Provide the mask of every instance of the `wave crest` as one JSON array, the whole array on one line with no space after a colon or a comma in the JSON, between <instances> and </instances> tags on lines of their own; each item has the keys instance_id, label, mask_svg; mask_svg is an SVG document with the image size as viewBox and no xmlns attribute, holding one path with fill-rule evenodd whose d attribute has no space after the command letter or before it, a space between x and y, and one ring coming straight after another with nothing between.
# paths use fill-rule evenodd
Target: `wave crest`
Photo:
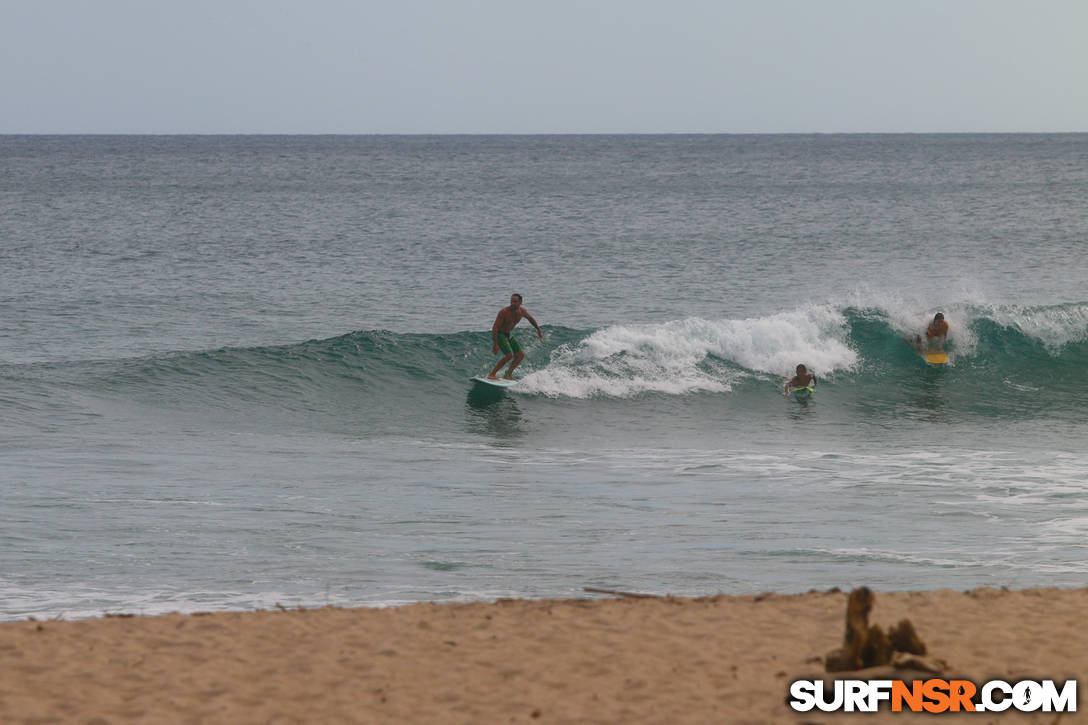
<instances>
[{"instance_id":1,"label":"wave crest","mask_svg":"<svg viewBox=\"0 0 1088 725\"><path fill-rule=\"evenodd\" d=\"M599 395L626 397L642 393L685 394L699 392L728 392L739 379L755 375L786 376L799 362L825 375L838 370L852 369L857 363L859 354L848 345L849 324L842 312L828 305L815 305L762 318L712 321L700 318L689 318L657 324L610 326L555 349L544 369L526 376L524 390L556 397L560 396L584 398Z\"/></svg>"}]
</instances>

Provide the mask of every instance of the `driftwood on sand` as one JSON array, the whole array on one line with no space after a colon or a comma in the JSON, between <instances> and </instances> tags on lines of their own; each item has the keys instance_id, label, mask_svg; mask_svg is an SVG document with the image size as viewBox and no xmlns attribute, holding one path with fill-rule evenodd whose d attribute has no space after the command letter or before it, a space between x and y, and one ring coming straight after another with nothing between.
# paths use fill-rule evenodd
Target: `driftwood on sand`
<instances>
[{"instance_id":1,"label":"driftwood on sand","mask_svg":"<svg viewBox=\"0 0 1088 725\"><path fill-rule=\"evenodd\" d=\"M911 666L916 667L920 664L929 664L919 658L926 654L926 648L909 619L904 619L886 632L878 625L869 625L868 619L876 597L868 587L862 587L852 591L848 598L843 646L828 653L825 658L825 669L829 672L841 672L885 665L910 662Z\"/></svg>"}]
</instances>

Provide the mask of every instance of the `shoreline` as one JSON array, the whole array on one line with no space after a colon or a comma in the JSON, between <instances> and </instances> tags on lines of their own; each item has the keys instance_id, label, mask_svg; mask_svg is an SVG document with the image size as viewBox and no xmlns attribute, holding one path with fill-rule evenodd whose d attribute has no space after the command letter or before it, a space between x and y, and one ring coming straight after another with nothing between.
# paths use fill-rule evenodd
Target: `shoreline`
<instances>
[{"instance_id":1,"label":"shoreline","mask_svg":"<svg viewBox=\"0 0 1088 725\"><path fill-rule=\"evenodd\" d=\"M875 715L791 711L786 704L790 681L823 677L823 656L842 644L847 593L835 590L802 594L719 595L695 598L650 596L456 603L421 603L385 608L323 608L144 616L118 615L69 621L0 622L0 721L7 722L289 722L491 723L495 722L738 723L816 723L863 717L866 722L932 722L933 715L881 712ZM877 592L870 622L886 627L909 617L932 656L947 662L949 670L974 681L1037 679L1067 680L1088 675L1088 588L991 589ZM973 722L1055 722L1056 713L947 714ZM1082 713L1066 713L1061 723L1077 722Z\"/></svg>"}]
</instances>

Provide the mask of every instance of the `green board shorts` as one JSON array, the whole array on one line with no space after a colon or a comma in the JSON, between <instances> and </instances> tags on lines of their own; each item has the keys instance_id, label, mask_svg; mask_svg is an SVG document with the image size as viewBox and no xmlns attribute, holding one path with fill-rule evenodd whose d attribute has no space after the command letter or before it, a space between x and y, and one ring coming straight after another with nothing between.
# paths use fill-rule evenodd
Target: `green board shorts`
<instances>
[{"instance_id":1,"label":"green board shorts","mask_svg":"<svg viewBox=\"0 0 1088 725\"><path fill-rule=\"evenodd\" d=\"M521 351L521 347L515 338L513 338L509 333L498 332L496 337L498 346L503 353L508 354L515 354Z\"/></svg>"}]
</instances>

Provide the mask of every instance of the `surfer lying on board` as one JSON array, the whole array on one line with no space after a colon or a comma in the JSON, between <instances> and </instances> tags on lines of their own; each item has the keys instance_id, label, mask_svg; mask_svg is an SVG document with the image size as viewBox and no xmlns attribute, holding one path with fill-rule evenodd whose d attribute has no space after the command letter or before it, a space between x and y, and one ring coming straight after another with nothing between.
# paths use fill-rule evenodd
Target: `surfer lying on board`
<instances>
[{"instance_id":1,"label":"surfer lying on board","mask_svg":"<svg viewBox=\"0 0 1088 725\"><path fill-rule=\"evenodd\" d=\"M926 338L924 348L921 336L916 336L915 344L920 352L943 351L945 342L949 331L949 324L945 321L943 313L937 312L933 320L928 326L925 333Z\"/></svg>"},{"instance_id":2,"label":"surfer lying on board","mask_svg":"<svg viewBox=\"0 0 1088 725\"><path fill-rule=\"evenodd\" d=\"M522 318L528 319L536 330L539 338L544 338L541 329L534 318L521 306L522 296L515 292L510 299L510 305L500 310L492 327L493 349L493 354L498 354L501 348L504 355L487 377L491 379L497 379L497 372L509 361L510 366L504 378L513 380L513 371L524 359L525 353L511 333Z\"/></svg>"},{"instance_id":3,"label":"surfer lying on board","mask_svg":"<svg viewBox=\"0 0 1088 725\"><path fill-rule=\"evenodd\" d=\"M817 383L815 374L809 372L804 364L798 364L796 368L796 375L786 383L784 394L787 398L793 388L805 388L809 389L814 388Z\"/></svg>"}]
</instances>

